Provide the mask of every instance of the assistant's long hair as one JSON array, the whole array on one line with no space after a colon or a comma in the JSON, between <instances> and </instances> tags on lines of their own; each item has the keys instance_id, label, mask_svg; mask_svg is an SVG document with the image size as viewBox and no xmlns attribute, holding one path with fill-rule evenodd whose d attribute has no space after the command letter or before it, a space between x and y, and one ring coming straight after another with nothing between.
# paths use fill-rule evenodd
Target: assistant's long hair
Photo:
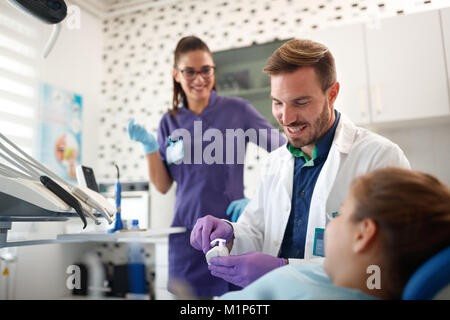
<instances>
[{"instance_id":1,"label":"assistant's long hair","mask_svg":"<svg viewBox=\"0 0 450 320\"><path fill-rule=\"evenodd\" d=\"M450 245L450 190L445 184L429 174L398 168L387 168L377 170L355 179L352 186L352 191L356 205L352 219L356 222L366 219L372 219L377 224L382 246L384 271L382 269L382 283L391 299L400 299L403 289L415 270L433 256Z\"/></svg>"}]
</instances>

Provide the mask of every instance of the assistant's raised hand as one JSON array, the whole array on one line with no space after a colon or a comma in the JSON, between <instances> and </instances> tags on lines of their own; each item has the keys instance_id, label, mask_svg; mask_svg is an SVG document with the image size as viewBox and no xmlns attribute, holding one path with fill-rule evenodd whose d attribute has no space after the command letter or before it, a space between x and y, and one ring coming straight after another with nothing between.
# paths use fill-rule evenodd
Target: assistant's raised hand
<instances>
[{"instance_id":1,"label":"assistant's raised hand","mask_svg":"<svg viewBox=\"0 0 450 320\"><path fill-rule=\"evenodd\" d=\"M131 119L128 124L127 129L129 136L131 140L136 141L142 143L144 148L144 152L147 154L153 153L159 150L159 145L155 137L150 133L140 124L135 124L135 120Z\"/></svg>"}]
</instances>

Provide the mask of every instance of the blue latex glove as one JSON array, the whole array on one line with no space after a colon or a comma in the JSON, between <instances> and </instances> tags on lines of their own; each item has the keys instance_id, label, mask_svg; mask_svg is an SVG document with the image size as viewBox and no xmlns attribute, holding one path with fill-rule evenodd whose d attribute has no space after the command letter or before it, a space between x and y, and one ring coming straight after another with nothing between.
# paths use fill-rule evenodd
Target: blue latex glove
<instances>
[{"instance_id":1,"label":"blue latex glove","mask_svg":"<svg viewBox=\"0 0 450 320\"><path fill-rule=\"evenodd\" d=\"M206 216L198 219L191 233L190 238L190 242L193 247L198 250L202 250L206 254L211 248L210 242L213 240L218 238L225 239L227 243L232 239L233 233L233 228L229 223L210 215Z\"/></svg>"},{"instance_id":2,"label":"blue latex glove","mask_svg":"<svg viewBox=\"0 0 450 320\"><path fill-rule=\"evenodd\" d=\"M153 153L159 150L159 145L155 138L152 134L147 132L143 126L134 123L134 119L131 119L128 124L127 128L130 139L139 142L141 142L144 148L144 152L147 154Z\"/></svg>"},{"instance_id":3,"label":"blue latex glove","mask_svg":"<svg viewBox=\"0 0 450 320\"><path fill-rule=\"evenodd\" d=\"M250 201L251 200L247 198L243 198L243 199L232 201L228 207L226 211L226 213L229 217L231 214L231 218L230 221L232 222L236 222L244 210L247 205Z\"/></svg>"},{"instance_id":4,"label":"blue latex glove","mask_svg":"<svg viewBox=\"0 0 450 320\"><path fill-rule=\"evenodd\" d=\"M274 269L285 265L285 259L276 257L258 252L254 251L239 255L234 255L219 257L215 257L211 258L208 268L211 272L212 275L223 279L240 287L245 287L266 273Z\"/></svg>"}]
</instances>

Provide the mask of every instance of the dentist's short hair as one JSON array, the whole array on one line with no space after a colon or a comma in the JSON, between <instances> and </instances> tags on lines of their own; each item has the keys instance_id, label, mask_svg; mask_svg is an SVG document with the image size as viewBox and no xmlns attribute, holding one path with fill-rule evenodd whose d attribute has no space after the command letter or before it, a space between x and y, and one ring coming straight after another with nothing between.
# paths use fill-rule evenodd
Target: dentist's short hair
<instances>
[{"instance_id":1,"label":"dentist's short hair","mask_svg":"<svg viewBox=\"0 0 450 320\"><path fill-rule=\"evenodd\" d=\"M314 68L323 92L325 92L337 79L336 73L335 60L329 49L324 45L310 40L300 39L293 39L288 41L275 51L269 58L266 67L262 70L269 75L276 75L293 72L303 67L310 66Z\"/></svg>"}]
</instances>

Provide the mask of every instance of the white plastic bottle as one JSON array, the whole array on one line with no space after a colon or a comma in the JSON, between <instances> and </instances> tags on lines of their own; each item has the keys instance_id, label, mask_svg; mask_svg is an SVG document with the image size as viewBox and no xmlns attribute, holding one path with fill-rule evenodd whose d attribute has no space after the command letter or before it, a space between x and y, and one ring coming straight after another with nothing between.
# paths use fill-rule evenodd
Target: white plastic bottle
<instances>
[{"instance_id":1,"label":"white plastic bottle","mask_svg":"<svg viewBox=\"0 0 450 320\"><path fill-rule=\"evenodd\" d=\"M212 240L210 244L214 247L207 252L206 255L206 260L209 266L209 262L211 258L219 256L229 256L229 251L227 247L226 246L226 241L227 240L218 238L213 240Z\"/></svg>"}]
</instances>

